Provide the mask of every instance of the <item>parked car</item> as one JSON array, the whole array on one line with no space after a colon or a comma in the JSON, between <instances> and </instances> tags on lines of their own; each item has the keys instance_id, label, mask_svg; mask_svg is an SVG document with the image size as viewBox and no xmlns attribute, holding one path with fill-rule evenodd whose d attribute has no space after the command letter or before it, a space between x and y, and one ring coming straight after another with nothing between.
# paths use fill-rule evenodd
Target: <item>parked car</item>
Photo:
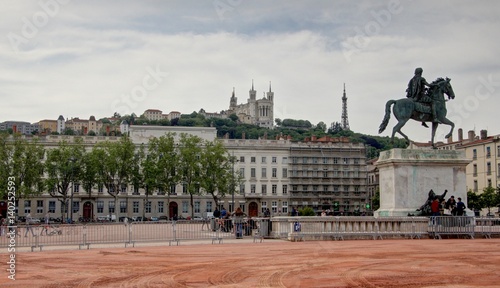
<instances>
[{"instance_id":1,"label":"parked car","mask_svg":"<svg viewBox=\"0 0 500 288\"><path fill-rule=\"evenodd\" d=\"M61 219L60 218L56 218L50 217L49 219L49 223L60 223L61 221Z\"/></svg>"},{"instance_id":2,"label":"parked car","mask_svg":"<svg viewBox=\"0 0 500 288\"><path fill-rule=\"evenodd\" d=\"M97 216L97 222L107 222L111 221L111 218L108 216Z\"/></svg>"},{"instance_id":3,"label":"parked car","mask_svg":"<svg viewBox=\"0 0 500 288\"><path fill-rule=\"evenodd\" d=\"M130 222L135 221L130 217L124 216L120 216L122 217L119 217L119 222L124 222L126 218L127 220L128 218L128 222Z\"/></svg>"},{"instance_id":4,"label":"parked car","mask_svg":"<svg viewBox=\"0 0 500 288\"><path fill-rule=\"evenodd\" d=\"M151 216L153 217L150 217L149 221L159 221L159 218L157 217Z\"/></svg>"},{"instance_id":5,"label":"parked car","mask_svg":"<svg viewBox=\"0 0 500 288\"><path fill-rule=\"evenodd\" d=\"M168 217L166 215L162 215L157 218L160 220L168 220Z\"/></svg>"},{"instance_id":6,"label":"parked car","mask_svg":"<svg viewBox=\"0 0 500 288\"><path fill-rule=\"evenodd\" d=\"M148 221L149 220L145 217L139 216L134 216L136 217L132 217L133 221L140 222Z\"/></svg>"},{"instance_id":7,"label":"parked car","mask_svg":"<svg viewBox=\"0 0 500 288\"><path fill-rule=\"evenodd\" d=\"M31 221L32 224L37 224L41 223L41 220L37 218L32 218Z\"/></svg>"}]
</instances>

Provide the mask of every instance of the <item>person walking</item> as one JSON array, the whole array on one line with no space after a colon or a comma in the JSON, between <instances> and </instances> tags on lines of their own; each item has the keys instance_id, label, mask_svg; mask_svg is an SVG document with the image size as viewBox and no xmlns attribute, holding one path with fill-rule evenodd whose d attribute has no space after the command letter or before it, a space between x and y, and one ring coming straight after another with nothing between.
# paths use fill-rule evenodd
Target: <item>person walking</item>
<instances>
[{"instance_id":1,"label":"person walking","mask_svg":"<svg viewBox=\"0 0 500 288\"><path fill-rule=\"evenodd\" d=\"M31 216L29 212L26 217L26 229L24 237L27 237L28 232L31 232L32 236L35 236L32 226L31 227L32 221L33 221Z\"/></svg>"},{"instance_id":2,"label":"person walking","mask_svg":"<svg viewBox=\"0 0 500 288\"><path fill-rule=\"evenodd\" d=\"M0 222L1 227L0 232L0 236L2 236L6 235L6 229L5 229L7 225L7 218L5 217L3 217Z\"/></svg>"},{"instance_id":3,"label":"person walking","mask_svg":"<svg viewBox=\"0 0 500 288\"><path fill-rule=\"evenodd\" d=\"M51 214L47 213L46 214L44 218L44 224L40 233L40 237L41 235L42 237L44 230L47 236L48 235L48 231L50 215Z\"/></svg>"}]
</instances>

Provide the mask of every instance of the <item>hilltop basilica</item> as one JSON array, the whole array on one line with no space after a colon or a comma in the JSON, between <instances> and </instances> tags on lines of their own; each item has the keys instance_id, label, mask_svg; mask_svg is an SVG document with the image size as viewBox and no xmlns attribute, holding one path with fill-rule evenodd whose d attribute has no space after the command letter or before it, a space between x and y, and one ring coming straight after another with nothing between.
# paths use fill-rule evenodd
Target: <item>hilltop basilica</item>
<instances>
[{"instance_id":1,"label":"hilltop basilica","mask_svg":"<svg viewBox=\"0 0 500 288\"><path fill-rule=\"evenodd\" d=\"M234 86L228 110L223 110L219 113L213 113L207 112L202 108L199 113L203 115L207 118L227 118L229 115L234 114L238 116L239 121L246 124L250 124L272 129L274 126L274 93L271 88L271 84L269 84L269 92L263 92L263 96L261 99L257 99L257 92L254 88L254 84L252 80L251 90L249 90L249 98L247 99L247 103L242 104L238 104Z\"/></svg>"},{"instance_id":2,"label":"hilltop basilica","mask_svg":"<svg viewBox=\"0 0 500 288\"><path fill-rule=\"evenodd\" d=\"M241 122L261 126L259 127L273 128L274 122L274 93L271 89L271 83L269 86L269 92L264 92L263 99L257 99L257 92L254 88L253 80L251 90L249 90L249 97L246 104L237 104L237 98L235 95L234 87L230 101L229 109L225 111L226 115L236 114Z\"/></svg>"}]
</instances>

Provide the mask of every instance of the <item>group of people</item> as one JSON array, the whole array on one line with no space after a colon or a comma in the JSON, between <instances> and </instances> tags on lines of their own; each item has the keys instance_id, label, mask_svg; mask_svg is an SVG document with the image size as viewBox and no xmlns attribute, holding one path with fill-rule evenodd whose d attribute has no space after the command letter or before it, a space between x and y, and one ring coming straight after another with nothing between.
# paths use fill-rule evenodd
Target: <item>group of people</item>
<instances>
[{"instance_id":1,"label":"group of people","mask_svg":"<svg viewBox=\"0 0 500 288\"><path fill-rule=\"evenodd\" d=\"M214 219L215 217L217 227L215 227L216 230L219 226L221 231L225 232L229 232L233 229L234 232L237 239L241 239L244 233L246 235L251 235L251 230L257 228L255 221L251 219L246 220L247 214L238 206L235 211L229 214L223 206L220 211L216 208L213 213Z\"/></svg>"},{"instance_id":2,"label":"group of people","mask_svg":"<svg viewBox=\"0 0 500 288\"><path fill-rule=\"evenodd\" d=\"M465 216L465 211L466 207L464 203L460 197L458 197L458 203L455 199L453 195L446 201L439 201L439 197L435 196L434 200L431 205L432 216L439 216L448 215L450 214L454 216ZM449 214L445 212L445 209L449 211Z\"/></svg>"}]
</instances>

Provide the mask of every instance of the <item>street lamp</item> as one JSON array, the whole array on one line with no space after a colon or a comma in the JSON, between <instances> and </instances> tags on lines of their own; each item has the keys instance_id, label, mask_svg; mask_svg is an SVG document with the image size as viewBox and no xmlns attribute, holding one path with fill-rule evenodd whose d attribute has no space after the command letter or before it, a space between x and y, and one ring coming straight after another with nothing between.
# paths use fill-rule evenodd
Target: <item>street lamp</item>
<instances>
[{"instance_id":1,"label":"street lamp","mask_svg":"<svg viewBox=\"0 0 500 288\"><path fill-rule=\"evenodd\" d=\"M235 201L234 200L235 186L234 179L235 181L234 172L234 163L235 161L234 156L234 152L231 159L232 167L232 179L231 184L232 202L232 211L235 211L234 205Z\"/></svg>"},{"instance_id":2,"label":"street lamp","mask_svg":"<svg viewBox=\"0 0 500 288\"><path fill-rule=\"evenodd\" d=\"M232 211L235 211L235 202L234 198L235 190L235 178L234 163L239 161L235 158L233 151L233 154L231 158L232 168L232 177L231 186L232 204Z\"/></svg>"},{"instance_id":3,"label":"street lamp","mask_svg":"<svg viewBox=\"0 0 500 288\"><path fill-rule=\"evenodd\" d=\"M74 189L74 181L73 177L74 171L74 166L75 158L72 157L68 160L70 160L71 169L70 173L71 189L70 203L69 207L70 211L70 225L73 221L73 207Z\"/></svg>"}]
</instances>

